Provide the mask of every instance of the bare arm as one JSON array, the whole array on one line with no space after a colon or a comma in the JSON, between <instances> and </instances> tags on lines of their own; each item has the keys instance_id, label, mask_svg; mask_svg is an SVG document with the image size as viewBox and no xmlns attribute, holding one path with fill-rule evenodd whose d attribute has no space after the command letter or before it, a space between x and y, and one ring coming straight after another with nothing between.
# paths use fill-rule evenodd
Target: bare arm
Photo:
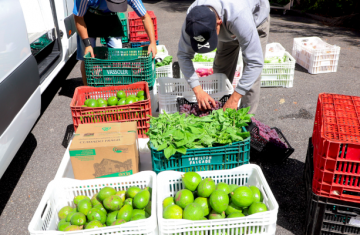
<instances>
[{"instance_id":1,"label":"bare arm","mask_svg":"<svg viewBox=\"0 0 360 235\"><path fill-rule=\"evenodd\" d=\"M88 33L86 24L84 20L84 17L81 17L74 15L75 24L77 29L77 31L81 39L85 39L88 38ZM85 48L84 55L85 55L90 52L92 57L94 57L93 47L89 46Z\"/></svg>"},{"instance_id":2,"label":"bare arm","mask_svg":"<svg viewBox=\"0 0 360 235\"><path fill-rule=\"evenodd\" d=\"M148 48L148 53L152 52L153 54L153 58L155 58L155 56L157 53L156 43L155 36L154 26L151 18L149 14L147 13L146 12L145 16L141 17L146 32L150 40L150 44Z\"/></svg>"}]
</instances>

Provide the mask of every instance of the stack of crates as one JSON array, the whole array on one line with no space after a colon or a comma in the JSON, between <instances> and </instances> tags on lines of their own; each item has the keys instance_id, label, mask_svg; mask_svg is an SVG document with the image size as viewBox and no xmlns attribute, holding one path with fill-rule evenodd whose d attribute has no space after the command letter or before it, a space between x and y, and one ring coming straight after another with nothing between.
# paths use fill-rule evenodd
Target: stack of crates
<instances>
[{"instance_id":1,"label":"stack of crates","mask_svg":"<svg viewBox=\"0 0 360 235\"><path fill-rule=\"evenodd\" d=\"M323 93L319 95L312 138L309 143L305 169L305 177L307 196L307 205L306 234L310 235L321 234L360 234L359 220L360 214L360 97Z\"/></svg>"},{"instance_id":2,"label":"stack of crates","mask_svg":"<svg viewBox=\"0 0 360 235\"><path fill-rule=\"evenodd\" d=\"M133 11L128 13L129 29L129 38L132 49L133 48L139 47L146 46L150 44L150 40L145 30L143 23L141 19L136 13L136 12ZM157 19L153 11L147 11L151 18L154 26L156 44L159 45L158 40L158 39Z\"/></svg>"},{"instance_id":3,"label":"stack of crates","mask_svg":"<svg viewBox=\"0 0 360 235\"><path fill-rule=\"evenodd\" d=\"M121 38L123 44L126 44L129 43L129 38L128 27L128 23L126 15L123 13L118 13L118 16L122 25L124 33L124 36L122 37ZM102 45L106 45L106 42L104 38L100 38L100 42ZM127 48L125 47L127 46L123 45L123 48Z\"/></svg>"}]
</instances>

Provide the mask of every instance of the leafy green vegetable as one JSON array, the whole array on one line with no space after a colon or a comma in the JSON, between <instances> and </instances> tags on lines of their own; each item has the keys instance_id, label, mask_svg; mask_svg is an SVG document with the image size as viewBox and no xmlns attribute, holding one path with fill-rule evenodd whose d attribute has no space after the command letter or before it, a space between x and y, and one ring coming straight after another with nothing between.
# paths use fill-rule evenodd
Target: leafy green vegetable
<instances>
[{"instance_id":1,"label":"leafy green vegetable","mask_svg":"<svg viewBox=\"0 0 360 235\"><path fill-rule=\"evenodd\" d=\"M279 57L277 56L275 57L265 58L264 63L281 63L286 62L287 58L285 54L283 57Z\"/></svg>"},{"instance_id":2,"label":"leafy green vegetable","mask_svg":"<svg viewBox=\"0 0 360 235\"><path fill-rule=\"evenodd\" d=\"M156 67L160 67L162 66L169 65L172 61L173 57L171 56L166 56L161 62L157 62L156 65Z\"/></svg>"},{"instance_id":3,"label":"leafy green vegetable","mask_svg":"<svg viewBox=\"0 0 360 235\"><path fill-rule=\"evenodd\" d=\"M206 56L204 56L200 54L197 54L193 57L195 58L191 60L194 62L213 62L214 60L214 58L209 58Z\"/></svg>"},{"instance_id":4,"label":"leafy green vegetable","mask_svg":"<svg viewBox=\"0 0 360 235\"><path fill-rule=\"evenodd\" d=\"M234 142L241 141L250 136L249 132L243 132L242 127L247 126L247 123L251 121L252 114L248 114L250 107L239 109L240 110L228 109L224 112L222 108L212 112L209 116L197 117L193 115L187 116L184 114L180 115L179 113L171 114L164 113L159 115L159 117L151 117L150 122L150 129L147 133L154 148L159 151L164 150L165 157L168 159L177 152L185 155L187 149L212 147L215 146L230 144Z\"/></svg>"}]
</instances>

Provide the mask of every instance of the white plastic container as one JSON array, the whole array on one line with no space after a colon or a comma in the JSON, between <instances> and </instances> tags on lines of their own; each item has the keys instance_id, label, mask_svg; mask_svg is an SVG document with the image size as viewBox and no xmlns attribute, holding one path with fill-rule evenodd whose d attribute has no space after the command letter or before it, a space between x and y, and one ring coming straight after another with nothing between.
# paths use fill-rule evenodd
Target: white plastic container
<instances>
[{"instance_id":1,"label":"white plastic container","mask_svg":"<svg viewBox=\"0 0 360 235\"><path fill-rule=\"evenodd\" d=\"M285 51L280 57L286 56L286 62L282 63L264 63L264 65L261 76L261 87L284 87L289 88L293 87L294 75L295 69L295 65L296 61L295 60L289 53Z\"/></svg>"},{"instance_id":2,"label":"white plastic container","mask_svg":"<svg viewBox=\"0 0 360 235\"><path fill-rule=\"evenodd\" d=\"M269 58L278 56L281 57L284 55L285 49L280 43L276 43L270 43L266 45L266 47L265 58Z\"/></svg>"},{"instance_id":3,"label":"white plastic container","mask_svg":"<svg viewBox=\"0 0 360 235\"><path fill-rule=\"evenodd\" d=\"M340 47L335 45L331 45L325 42L317 37L308 37L306 38L294 38L293 46L292 55L301 66L308 70L309 73L314 74L333 72L336 72L338 64L340 51Z\"/></svg>"},{"instance_id":4,"label":"white plastic container","mask_svg":"<svg viewBox=\"0 0 360 235\"><path fill-rule=\"evenodd\" d=\"M50 182L47 187L40 203L28 227L28 229L31 235L48 235L56 234L60 235L73 234L84 234L88 235L103 234L111 234L115 233L131 235L134 234L139 235L143 234L152 235L157 233L157 218L156 207L157 183L156 181L157 177L155 173L151 171L145 171L130 176L106 178L89 180L76 180L63 178L61 179L56 179ZM132 186L137 186L143 189L148 186L152 187L152 204L151 202L152 212L150 217L146 219L137 221L131 221L121 225L86 230L82 230L74 232L66 232L56 231L58 222L59 222L58 213L61 208L65 206L74 206L73 201L74 197L78 195L86 195L91 198L95 194L99 192L101 188L106 187L106 186L115 188L118 191L125 190Z\"/></svg>"},{"instance_id":5,"label":"white plastic container","mask_svg":"<svg viewBox=\"0 0 360 235\"><path fill-rule=\"evenodd\" d=\"M160 58L163 59L167 56L169 55L168 51L165 46L166 45L157 45L156 48L157 46L157 51L156 58Z\"/></svg>"},{"instance_id":6,"label":"white plastic container","mask_svg":"<svg viewBox=\"0 0 360 235\"><path fill-rule=\"evenodd\" d=\"M196 97L193 91L186 80L183 78L178 79L174 78L158 78L159 85L158 89L159 107L159 112L163 114L165 110L167 113L174 113L178 111L177 104L177 97L185 97L188 101L192 102L196 102ZM204 91L208 93L212 97L216 100L221 99L225 95L232 94L234 91L234 89L230 82L227 78L225 74L214 74L206 77L199 78L200 83Z\"/></svg>"},{"instance_id":7,"label":"white plastic container","mask_svg":"<svg viewBox=\"0 0 360 235\"><path fill-rule=\"evenodd\" d=\"M172 63L169 63L171 64L159 67L156 68L156 78L165 77L170 77L172 78L173 76Z\"/></svg>"},{"instance_id":8,"label":"white plastic container","mask_svg":"<svg viewBox=\"0 0 360 235\"><path fill-rule=\"evenodd\" d=\"M194 221L181 219L177 220L173 219L163 219L163 213L162 202L166 197L173 196L180 190L184 188L181 175L185 173L173 171L166 171L158 174L158 181L157 206L159 230L159 234L163 235L178 234L213 235L242 235L259 234L274 235L276 230L276 225L278 210L279 206L259 166L251 164L247 164L230 170L206 171L202 171L196 172L203 178L212 178L216 184L220 182L224 182L228 184L247 185L252 185L258 187L262 193L264 198L263 202L267 205L268 211L244 217L227 219Z\"/></svg>"}]
</instances>

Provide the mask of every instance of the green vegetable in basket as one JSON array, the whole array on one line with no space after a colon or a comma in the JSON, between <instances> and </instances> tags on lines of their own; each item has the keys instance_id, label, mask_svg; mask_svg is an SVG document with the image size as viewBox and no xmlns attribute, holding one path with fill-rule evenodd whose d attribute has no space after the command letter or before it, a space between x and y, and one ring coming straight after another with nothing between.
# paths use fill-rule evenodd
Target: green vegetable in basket
<instances>
[{"instance_id":1,"label":"green vegetable in basket","mask_svg":"<svg viewBox=\"0 0 360 235\"><path fill-rule=\"evenodd\" d=\"M243 132L242 127L246 126L253 114L248 114L250 107L238 110L230 109L225 110L221 109L214 111L209 116L197 117L193 115L186 116L186 114L179 115L179 113L171 114L164 113L159 115L159 117L150 117L150 128L147 133L154 148L159 151L164 150L164 156L168 159L176 153L186 154L187 149L202 148L217 146L221 145L230 144L234 142L241 141L250 136L249 132Z\"/></svg>"},{"instance_id":2,"label":"green vegetable in basket","mask_svg":"<svg viewBox=\"0 0 360 235\"><path fill-rule=\"evenodd\" d=\"M172 61L173 57L171 56L166 56L161 62L157 62L156 65L156 67L160 67L162 66L169 65Z\"/></svg>"},{"instance_id":3,"label":"green vegetable in basket","mask_svg":"<svg viewBox=\"0 0 360 235\"><path fill-rule=\"evenodd\" d=\"M194 62L213 62L214 60L214 58L209 58L206 56L204 56L200 54L197 54L193 57L195 58L191 60Z\"/></svg>"}]
</instances>

